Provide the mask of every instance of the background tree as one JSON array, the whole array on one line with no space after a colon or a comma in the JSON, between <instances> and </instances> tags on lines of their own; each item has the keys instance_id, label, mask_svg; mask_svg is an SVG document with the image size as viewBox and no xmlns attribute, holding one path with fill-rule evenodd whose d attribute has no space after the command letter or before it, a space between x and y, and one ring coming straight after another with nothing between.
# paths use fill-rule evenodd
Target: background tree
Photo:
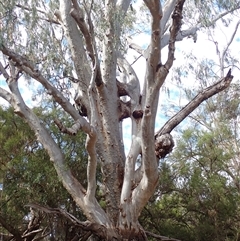
<instances>
[{"instance_id":1,"label":"background tree","mask_svg":"<svg viewBox=\"0 0 240 241\"><path fill-rule=\"evenodd\" d=\"M1 4L1 46L2 58L0 69L9 89L0 88L0 96L11 104L15 112L27 122L48 154L64 186L85 215L88 221L77 223L84 229L89 230L103 239L114 240L147 240L146 235L138 220L145 205L154 192L158 182L158 161L172 150L173 142L171 131L198 106L205 100L228 87L233 77L230 70L224 74L225 60L231 40L221 56L219 75L215 83L201 90L185 107L172 117L155 133L155 126L159 93L173 64L175 49L175 42L191 36L196 42L196 34L199 30L209 27L213 28L218 20L237 10L240 5L238 1L211 1L206 3L201 1L168 0L170 1L148 0L143 1L151 20L150 30L150 43L146 50L132 43L126 44L125 37L130 27L133 33L134 24L129 20L133 11L128 11L131 1L118 0L94 1L89 2L72 0L30 2L13 0ZM66 155L49 131L42 123L41 117L29 108L20 91L22 81L28 80L33 84L37 82L40 87L44 98L50 98L54 104L54 108L59 108L73 118L70 126L63 118L55 119L55 123L62 133L75 135L81 130L87 134L86 149L88 153L87 176L87 188L77 179L67 162ZM146 60L146 73L142 89L137 75L126 58L126 51L129 47L136 49ZM129 153L125 156L122 133L122 122L123 118L130 118L132 126L131 136L132 140ZM103 208L96 199L97 184L101 187L105 197L105 204ZM101 181L97 183L96 174L97 162L101 168ZM74 108L71 102L72 87L76 91ZM166 46L168 46L167 58L163 57L162 50ZM230 38L235 36L236 30ZM137 159L139 164L136 170Z\"/></svg>"},{"instance_id":2,"label":"background tree","mask_svg":"<svg viewBox=\"0 0 240 241\"><path fill-rule=\"evenodd\" d=\"M54 168L50 162L48 155L41 145L38 143L34 134L26 123L19 117L15 115L12 108L6 109L0 108L0 151L1 161L0 165L1 175L1 191L0 202L1 210L0 215L1 239L8 240L12 237L16 240L33 240L33 238L39 239L45 237L49 240L67 240L86 235L79 227L76 227L72 221L67 219L57 211L60 206L66 211L70 212L80 219L85 217L84 216L71 197L63 187L57 176ZM45 111L44 116L41 108L34 109L34 112L41 116L44 125L51 133L54 138L65 154L67 163L72 169L76 177L86 185L86 175L84 171L87 160L87 156L84 149L84 143L85 139L82 133L70 138L67 136L59 136L56 126L52 122L52 118L59 116L57 110L49 112ZM67 116L64 116L65 121L68 122ZM43 213L42 209L48 211ZM81 163L77 158L81 158Z\"/></svg>"},{"instance_id":3,"label":"background tree","mask_svg":"<svg viewBox=\"0 0 240 241\"><path fill-rule=\"evenodd\" d=\"M187 120L179 130L176 142L176 147L171 155L161 161L159 168L160 174L159 184L156 190L154 197L144 209L140 219L141 224L149 231L168 236L173 236L181 240L237 240L239 236L239 146L239 132L238 128L239 110L239 83L231 85L230 89L208 100L190 115L191 125L189 125Z\"/></svg>"}]
</instances>

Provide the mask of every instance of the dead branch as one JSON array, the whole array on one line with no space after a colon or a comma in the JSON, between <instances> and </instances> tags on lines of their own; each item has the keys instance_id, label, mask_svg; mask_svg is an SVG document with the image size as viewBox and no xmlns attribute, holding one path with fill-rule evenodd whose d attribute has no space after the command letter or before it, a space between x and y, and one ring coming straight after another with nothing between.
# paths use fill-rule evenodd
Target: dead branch
<instances>
[{"instance_id":1,"label":"dead branch","mask_svg":"<svg viewBox=\"0 0 240 241\"><path fill-rule=\"evenodd\" d=\"M56 119L54 119L54 122L58 127L61 132L64 133L71 135L76 135L79 130L81 129L81 125L80 121L77 120L74 125L70 128L65 127L60 120Z\"/></svg>"},{"instance_id":2,"label":"dead branch","mask_svg":"<svg viewBox=\"0 0 240 241\"><path fill-rule=\"evenodd\" d=\"M224 49L224 50L221 57L220 62L220 66L222 75L223 77L224 65L224 60L229 47L231 44L237 32L240 22L239 20L236 25L232 35L229 41Z\"/></svg>"},{"instance_id":3,"label":"dead branch","mask_svg":"<svg viewBox=\"0 0 240 241\"><path fill-rule=\"evenodd\" d=\"M164 241L180 241L180 240L172 238L167 237L165 236L157 235L153 233L146 231L146 234L159 240Z\"/></svg>"},{"instance_id":4,"label":"dead branch","mask_svg":"<svg viewBox=\"0 0 240 241\"><path fill-rule=\"evenodd\" d=\"M85 222L80 221L75 217L71 214L64 210L59 208L51 208L46 206L42 206L38 204L28 204L27 207L31 207L49 214L55 214L60 215L64 217L70 221L75 225L81 228L85 231L90 231L96 235L101 238L102 236L102 238L106 237L104 236L106 232L106 228L102 225L90 222L91 221L83 221Z\"/></svg>"},{"instance_id":5,"label":"dead branch","mask_svg":"<svg viewBox=\"0 0 240 241\"><path fill-rule=\"evenodd\" d=\"M211 86L210 86L203 90L175 115L167 121L163 127L156 133L155 138L164 134L169 133L180 123L193 111L204 101L227 88L230 84L233 78L231 74L231 70L230 68L226 76L216 83Z\"/></svg>"}]
</instances>

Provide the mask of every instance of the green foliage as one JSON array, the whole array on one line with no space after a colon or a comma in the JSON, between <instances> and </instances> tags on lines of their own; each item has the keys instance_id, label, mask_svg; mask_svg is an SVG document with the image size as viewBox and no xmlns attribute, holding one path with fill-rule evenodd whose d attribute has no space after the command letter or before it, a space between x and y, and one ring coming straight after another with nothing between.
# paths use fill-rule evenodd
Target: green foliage
<instances>
[{"instance_id":1,"label":"green foliage","mask_svg":"<svg viewBox=\"0 0 240 241\"><path fill-rule=\"evenodd\" d=\"M240 223L239 218L240 212L239 208L240 204L239 172L238 165L239 132L236 124L239 110L238 85L233 85L229 90L209 100L200 108L194 113L193 118L196 122L193 127L189 127L178 133L178 139L173 153L167 158L161 162L160 169L160 176L159 185L154 197L145 209L141 217L141 224L150 231L166 236L174 237L184 241L204 241L209 240L213 241L238 240ZM210 117L206 121L206 115Z\"/></svg>"},{"instance_id":2,"label":"green foliage","mask_svg":"<svg viewBox=\"0 0 240 241\"><path fill-rule=\"evenodd\" d=\"M32 203L36 203L54 208L63 208L68 211L73 213L77 218L84 219L83 215L58 179L56 172L46 152L36 140L34 133L30 130L27 124L19 117L14 114L12 108L6 109L0 108L0 179L2 187L0 199L1 215L4 219L13 226L24 228L27 222L23 222L23 218L29 214L29 209L26 205ZM59 134L56 126L52 123L52 119L58 116L66 119L57 109L49 112L40 108L35 108L34 112L42 118L42 122L50 131L65 154L66 164L70 166L74 173L75 177L79 179L84 184L86 184L86 174L85 170L87 161L86 154L83 150L84 147L85 137L81 134L71 137ZM45 223L49 219L45 219ZM50 225L47 222L46 226Z\"/></svg>"}]
</instances>

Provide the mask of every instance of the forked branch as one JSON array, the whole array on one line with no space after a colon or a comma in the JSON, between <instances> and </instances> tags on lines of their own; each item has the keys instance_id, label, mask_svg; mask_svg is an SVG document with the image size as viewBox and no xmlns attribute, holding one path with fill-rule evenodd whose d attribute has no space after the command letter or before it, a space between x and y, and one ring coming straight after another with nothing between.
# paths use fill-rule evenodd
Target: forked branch
<instances>
[{"instance_id":1,"label":"forked branch","mask_svg":"<svg viewBox=\"0 0 240 241\"><path fill-rule=\"evenodd\" d=\"M103 82L101 74L100 65L98 58L97 50L94 32L94 28L91 17L91 12L87 13L88 23L89 24L86 23L84 14L83 9L81 9L77 1L76 0L72 0L73 6L74 7L71 11L71 15L75 20L83 35L84 36L86 49L90 58L92 62L92 66L97 69L96 75L95 82L97 86L101 86Z\"/></svg>"},{"instance_id":2,"label":"forked branch","mask_svg":"<svg viewBox=\"0 0 240 241\"><path fill-rule=\"evenodd\" d=\"M91 132L91 128L88 122L84 118L80 116L78 112L64 96L61 92L48 81L47 80L35 66L32 62L25 57L22 56L14 52L2 45L0 48L1 51L11 59L15 64L17 68L26 73L43 85L46 89L48 93L48 94L52 95L56 102L57 102L61 105L64 110L72 116L75 121L77 121L81 122L81 128L84 132L89 133Z\"/></svg>"}]
</instances>

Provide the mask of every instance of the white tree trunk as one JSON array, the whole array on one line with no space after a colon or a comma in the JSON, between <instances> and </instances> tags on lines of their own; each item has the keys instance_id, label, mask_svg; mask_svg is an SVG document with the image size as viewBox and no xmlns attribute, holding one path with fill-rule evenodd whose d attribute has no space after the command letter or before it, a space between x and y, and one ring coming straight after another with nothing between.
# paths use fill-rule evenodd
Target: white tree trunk
<instances>
[{"instance_id":1,"label":"white tree trunk","mask_svg":"<svg viewBox=\"0 0 240 241\"><path fill-rule=\"evenodd\" d=\"M131 1L104 0L103 12L105 24L104 37L101 43L96 39L95 30L97 24L92 20L91 9L88 11L75 0L60 0L60 5L55 14L64 31L71 54L71 58L78 81L75 85L78 92L75 102L86 110L85 117L80 116L78 112L60 91L48 81L29 59L11 50L7 44L1 44L0 49L4 55L9 57L9 70L0 63L0 69L8 84L10 92L0 88L0 96L6 100L13 106L16 113L26 120L35 132L36 136L48 153L63 184L78 205L83 211L89 222L81 224L83 229L90 230L104 239L113 240L113 238L120 240L147 240L146 236L138 221L142 210L152 195L158 183L158 161L172 150L174 144L170 133L175 127L206 99L227 88L233 77L230 72L218 82L199 93L193 100L174 116L156 134L154 130L158 104L159 92L173 64L175 48L175 42L179 41L188 36L194 35L201 26L195 26L185 31L181 31L182 15L185 0L168 0L163 7L159 0L143 0L151 14L152 19L151 28L151 41L149 46L145 51L135 44L131 43L130 47L134 48L146 58L146 73L143 90L141 92L138 77L121 52L120 39L122 31L122 22L125 17ZM65 158L61 150L39 119L25 103L18 88L18 70L27 74L34 80L39 82L60 106L71 116L75 123L70 129L58 120L54 121L62 132L72 135L82 130L87 134L86 149L89 155L87 170L87 177L88 185L86 190L74 177L65 162ZM121 128L121 121L125 118L131 118L132 128L131 134L132 140L129 152L125 157ZM97 184L96 175L97 164L101 166L102 180L101 186L104 191L106 206L105 210L100 206L95 197ZM162 64L161 49L168 45L168 56L166 62ZM136 161L141 156L141 166L136 169ZM131 99L126 103L119 97L127 96ZM121 78L117 79L117 65L121 72ZM167 25L170 24L170 32L166 33ZM98 44L103 52L98 52Z\"/></svg>"}]
</instances>

